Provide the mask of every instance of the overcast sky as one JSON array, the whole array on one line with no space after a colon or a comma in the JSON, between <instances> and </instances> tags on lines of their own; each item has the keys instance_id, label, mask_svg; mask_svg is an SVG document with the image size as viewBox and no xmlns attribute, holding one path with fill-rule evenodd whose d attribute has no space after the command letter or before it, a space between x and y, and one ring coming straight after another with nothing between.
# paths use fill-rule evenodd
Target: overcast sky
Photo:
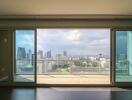
<instances>
[{"instance_id":1,"label":"overcast sky","mask_svg":"<svg viewBox=\"0 0 132 100\"><path fill-rule=\"evenodd\" d=\"M17 54L17 49L18 47L22 47L25 48L26 52L30 49L32 52L33 54L34 50L34 46L35 48L34 43L34 35L35 37L34 32L33 30L17 30L16 33L16 52Z\"/></svg>"},{"instance_id":2,"label":"overcast sky","mask_svg":"<svg viewBox=\"0 0 132 100\"><path fill-rule=\"evenodd\" d=\"M102 53L104 55L109 56L110 54L110 30L108 29L38 29L37 32L37 49L39 50L43 50L44 52L44 54L47 50L51 50L52 54L61 53L63 53L64 50L67 51L68 55L99 55L97 54Z\"/></svg>"},{"instance_id":3,"label":"overcast sky","mask_svg":"<svg viewBox=\"0 0 132 100\"><path fill-rule=\"evenodd\" d=\"M110 30L108 29L37 29L37 50L43 50L44 53L49 50L51 50L53 56L54 55L58 53L63 53L63 51L67 51L68 55L98 55L99 53L103 53L101 54L108 56L110 55ZM24 47L26 50L27 52L30 48L34 53L34 31L31 30L27 31L18 30L17 32L16 30L16 47Z\"/></svg>"}]
</instances>

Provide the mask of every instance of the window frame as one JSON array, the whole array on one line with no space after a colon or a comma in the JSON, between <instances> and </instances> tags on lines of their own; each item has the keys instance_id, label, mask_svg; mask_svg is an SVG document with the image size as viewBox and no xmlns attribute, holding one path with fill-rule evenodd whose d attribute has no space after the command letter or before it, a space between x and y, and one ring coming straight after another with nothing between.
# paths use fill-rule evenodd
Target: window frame
<instances>
[{"instance_id":1,"label":"window frame","mask_svg":"<svg viewBox=\"0 0 132 100\"><path fill-rule=\"evenodd\" d=\"M88 26L82 27L78 27L74 26L66 27L68 26L64 27L59 26L61 27L56 26L58 27L53 27L50 26L46 27L37 27L36 30L37 32L37 29L75 29L73 28L78 29L109 29L110 30L109 37L109 43L110 47L109 45L110 49L109 47L110 51L110 84L78 84L80 85L76 84L37 84L36 82L37 86L65 86L63 87L68 86L74 86L72 87L77 86L114 86L114 77L111 75L113 75L113 71L112 73L114 67L113 66L112 61L113 63L112 56L113 45L112 41L114 36L113 33L113 29L109 27L86 27ZM37 74L36 75L37 77Z\"/></svg>"},{"instance_id":2,"label":"window frame","mask_svg":"<svg viewBox=\"0 0 132 100\"><path fill-rule=\"evenodd\" d=\"M12 70L13 68L12 73L12 85L17 86L36 86L37 77L36 76L36 71L37 73L36 69L37 71L36 66L36 61L37 57L36 59L37 49L37 45L36 47L37 42L36 39L37 41L36 35L37 37L36 32L36 28L32 27L17 27L13 29L13 61L14 59L13 64ZM16 30L30 30L34 31L34 47L35 59L34 64L35 62L34 71L34 75L33 73L34 79L34 81L32 82L24 82L14 81L14 74L19 74L17 73L16 72Z\"/></svg>"},{"instance_id":3,"label":"window frame","mask_svg":"<svg viewBox=\"0 0 132 100\"><path fill-rule=\"evenodd\" d=\"M132 82L116 82L116 31L132 31L132 28L126 28L128 27L124 28L126 27L122 28L113 28L114 38L114 51L112 51L114 54L113 58L114 56L114 67L113 71L114 73L113 77L114 81L114 86L124 87L128 87L132 86Z\"/></svg>"}]
</instances>

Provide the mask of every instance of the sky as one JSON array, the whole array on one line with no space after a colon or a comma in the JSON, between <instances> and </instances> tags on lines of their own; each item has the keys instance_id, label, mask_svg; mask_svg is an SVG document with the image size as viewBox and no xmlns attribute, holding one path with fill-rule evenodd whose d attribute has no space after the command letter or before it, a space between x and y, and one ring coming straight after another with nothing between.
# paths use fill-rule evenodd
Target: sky
<instances>
[{"instance_id":1,"label":"sky","mask_svg":"<svg viewBox=\"0 0 132 100\"><path fill-rule=\"evenodd\" d=\"M97 55L101 53L104 55L109 56L110 56L110 29L90 29L80 28L82 29L72 28L67 29L65 28L59 28L53 29L55 28L51 28L47 29L37 29L37 50L43 50L44 53L48 51L49 50L51 50L53 56L54 55L58 53L62 55L63 51L67 51L67 54L70 55ZM16 48L20 47L24 47L26 49L26 53L29 49L32 50L32 54L34 51L34 45L35 35L33 30L17 30L16 33Z\"/></svg>"},{"instance_id":2,"label":"sky","mask_svg":"<svg viewBox=\"0 0 132 100\"><path fill-rule=\"evenodd\" d=\"M43 50L44 53L49 50L51 50L52 54L54 55L58 53L62 54L64 52L62 51L67 51L68 55L97 55L101 53L106 56L110 56L110 29L81 29L83 28L79 29L75 28L65 29L60 28L56 29L50 28L52 29L37 29L37 50Z\"/></svg>"},{"instance_id":3,"label":"sky","mask_svg":"<svg viewBox=\"0 0 132 100\"><path fill-rule=\"evenodd\" d=\"M17 48L20 47L24 47L26 51L26 52L30 49L32 52L33 54L34 50L34 46L35 48L34 43L35 38L34 40L34 38L35 34L34 36L34 31L32 30L16 30L16 39L15 37L16 41L16 54L17 52Z\"/></svg>"}]
</instances>

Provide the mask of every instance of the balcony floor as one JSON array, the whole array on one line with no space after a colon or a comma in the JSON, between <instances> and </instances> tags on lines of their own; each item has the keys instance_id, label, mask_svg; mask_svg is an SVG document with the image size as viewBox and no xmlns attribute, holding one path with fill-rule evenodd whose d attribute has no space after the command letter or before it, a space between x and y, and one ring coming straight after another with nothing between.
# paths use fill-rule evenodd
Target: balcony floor
<instances>
[{"instance_id":1,"label":"balcony floor","mask_svg":"<svg viewBox=\"0 0 132 100\"><path fill-rule=\"evenodd\" d=\"M110 76L108 75L37 75L37 84L110 84ZM15 80L17 82L32 82L34 79L33 75L16 75Z\"/></svg>"},{"instance_id":2,"label":"balcony floor","mask_svg":"<svg viewBox=\"0 0 132 100\"><path fill-rule=\"evenodd\" d=\"M38 75L37 78L37 83L40 84L110 84L110 76L108 75L109 76L105 75Z\"/></svg>"}]
</instances>

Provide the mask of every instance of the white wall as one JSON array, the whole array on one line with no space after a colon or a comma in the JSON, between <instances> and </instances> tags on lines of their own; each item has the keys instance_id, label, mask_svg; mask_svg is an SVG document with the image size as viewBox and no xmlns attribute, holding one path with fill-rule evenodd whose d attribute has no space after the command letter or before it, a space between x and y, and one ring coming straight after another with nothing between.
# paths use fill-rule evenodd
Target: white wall
<instances>
[{"instance_id":1,"label":"white wall","mask_svg":"<svg viewBox=\"0 0 132 100\"><path fill-rule=\"evenodd\" d=\"M132 8L131 3L132 5L132 0L0 0L0 15L35 15L55 14L117 14L115 15L119 14L128 15L132 14Z\"/></svg>"}]
</instances>

